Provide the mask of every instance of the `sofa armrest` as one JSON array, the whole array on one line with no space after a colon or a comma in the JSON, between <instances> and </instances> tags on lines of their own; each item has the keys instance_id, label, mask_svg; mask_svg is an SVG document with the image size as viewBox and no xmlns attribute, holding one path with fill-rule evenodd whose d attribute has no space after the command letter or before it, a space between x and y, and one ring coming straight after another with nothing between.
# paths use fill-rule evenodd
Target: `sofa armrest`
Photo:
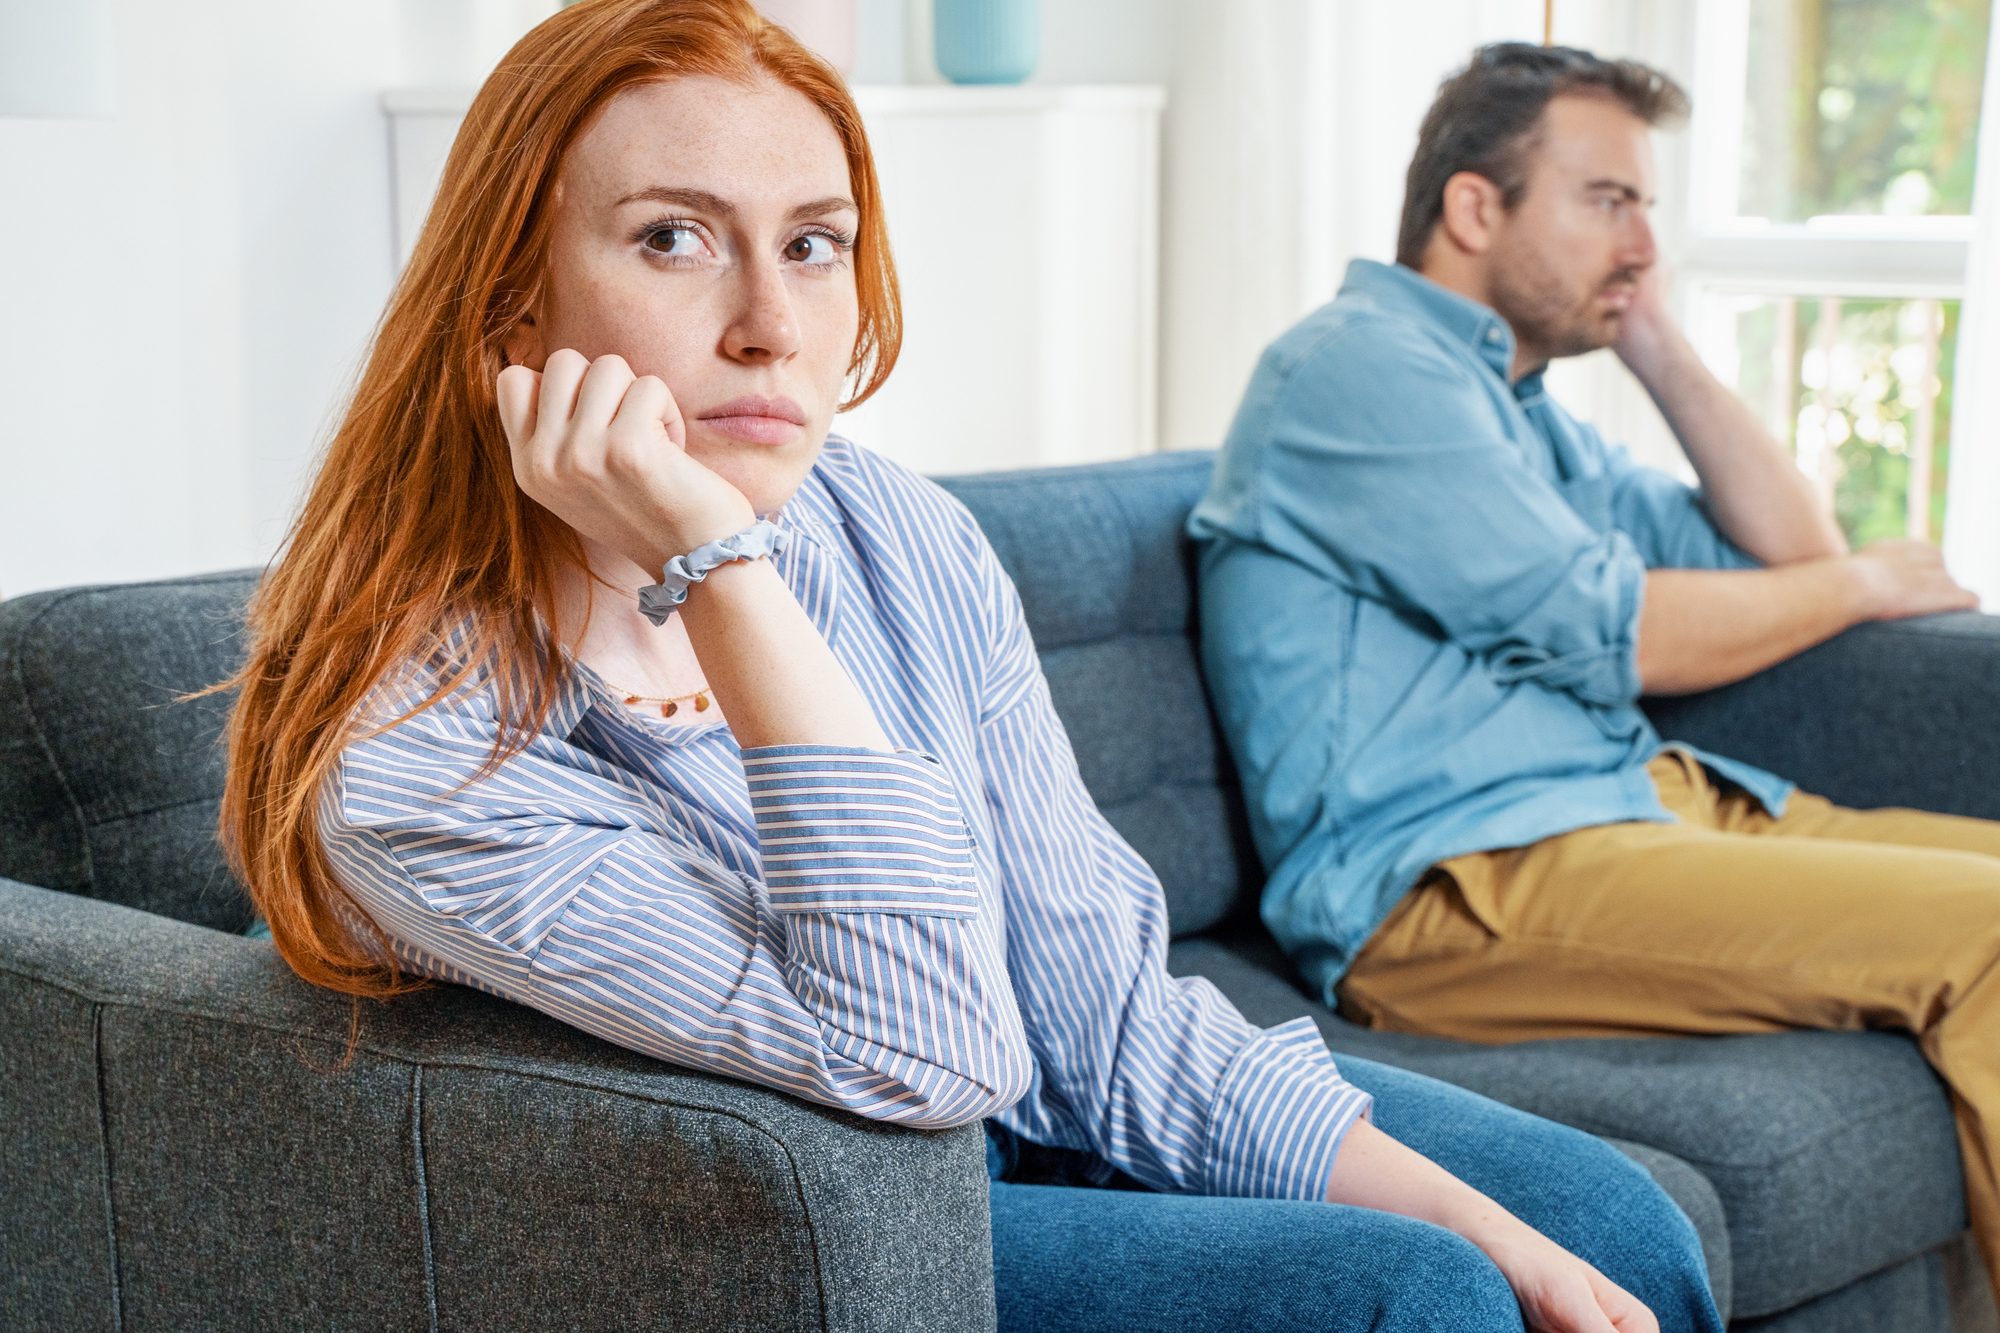
<instances>
[{"instance_id":1,"label":"sofa armrest","mask_svg":"<svg viewBox=\"0 0 2000 1333\"><path fill-rule=\"evenodd\" d=\"M441 986L387 1003L349 1001L299 982L268 945L133 910L0 879L0 1060L14 1075L0 1101L0 1238L13 1326L67 1328L134 1319L157 1326L280 1326L303 1317L375 1326L703 1328L992 1329L995 1319L983 1133L976 1126L931 1133L888 1127L749 1085L675 1068L586 1036L531 1011L464 988Z\"/></svg>"},{"instance_id":2,"label":"sofa armrest","mask_svg":"<svg viewBox=\"0 0 2000 1333\"><path fill-rule=\"evenodd\" d=\"M1895 805L2000 819L2000 617L1966 613L1863 625L1740 683L1698 695L1645 702L1662 735L1768 769L1841 804L1861 808Z\"/></svg>"}]
</instances>

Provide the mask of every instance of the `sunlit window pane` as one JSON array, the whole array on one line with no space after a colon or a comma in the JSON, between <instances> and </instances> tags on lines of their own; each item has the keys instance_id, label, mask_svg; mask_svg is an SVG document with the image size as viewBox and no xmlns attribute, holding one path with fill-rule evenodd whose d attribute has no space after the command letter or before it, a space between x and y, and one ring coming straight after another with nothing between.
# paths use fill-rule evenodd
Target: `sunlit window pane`
<instances>
[{"instance_id":1,"label":"sunlit window pane","mask_svg":"<svg viewBox=\"0 0 2000 1333\"><path fill-rule=\"evenodd\" d=\"M1905 535L1935 541L1942 531L1958 312L1956 301L1710 294L1701 313L1703 347L1711 365L1796 453L1800 466L1832 501L1841 526L1853 544Z\"/></svg>"},{"instance_id":2,"label":"sunlit window pane","mask_svg":"<svg viewBox=\"0 0 2000 1333\"><path fill-rule=\"evenodd\" d=\"M1970 213L1977 128L1991 0L1750 0L1747 92L1738 197L1740 214L1789 223L1829 214L1937 215Z\"/></svg>"}]
</instances>

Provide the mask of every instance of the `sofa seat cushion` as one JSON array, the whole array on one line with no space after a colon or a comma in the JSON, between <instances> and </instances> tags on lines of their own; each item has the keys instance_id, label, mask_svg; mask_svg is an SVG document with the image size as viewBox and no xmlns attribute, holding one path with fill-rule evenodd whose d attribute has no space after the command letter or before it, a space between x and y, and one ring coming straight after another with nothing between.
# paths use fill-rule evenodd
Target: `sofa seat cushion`
<instances>
[{"instance_id":1,"label":"sofa seat cushion","mask_svg":"<svg viewBox=\"0 0 2000 1333\"><path fill-rule=\"evenodd\" d=\"M1651 1146L1689 1163L1707 1177L1720 1197L1730 1232L1734 1315L1753 1316L1784 1310L1948 1242L1967 1225L1955 1132L1946 1094L1910 1040L1891 1034L1810 1032L1720 1038L1559 1040L1490 1046L1371 1031L1345 1022L1297 988L1268 936L1185 940L1171 950L1169 966L1176 975L1206 975L1255 1023L1267 1026L1308 1014L1319 1024L1331 1050L1422 1072L1591 1133Z\"/></svg>"}]
</instances>

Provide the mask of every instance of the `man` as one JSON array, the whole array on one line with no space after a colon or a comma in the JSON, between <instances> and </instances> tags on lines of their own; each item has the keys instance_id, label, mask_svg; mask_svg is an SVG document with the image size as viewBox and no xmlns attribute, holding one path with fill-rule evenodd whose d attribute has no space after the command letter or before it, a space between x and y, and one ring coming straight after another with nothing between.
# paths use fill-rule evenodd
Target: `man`
<instances>
[{"instance_id":1,"label":"man","mask_svg":"<svg viewBox=\"0 0 2000 1333\"><path fill-rule=\"evenodd\" d=\"M2000 1079L2000 824L1906 811L1845 811L1746 764L1662 743L1637 706L1639 695L1700 691L1745 677L1862 621L1973 607L1926 544L1888 541L1852 553L1783 448L1700 362L1666 314L1647 211L1655 188L1649 129L1685 114L1682 92L1656 71L1575 51L1508 44L1486 48L1440 91L1411 164L1396 266L1356 261L1337 299L1285 334L1262 357L1191 531L1201 542L1205 661L1269 870L1264 917L1327 1002L1368 1026L1490 1042L1563 1036L1885 1027L1910 1029L1954 1094L1974 1230L1992 1272L2000 1275L2000 1199L1993 1152ZM1542 373L1549 360L1611 345L1659 404L1702 481L1698 491L1633 463L1546 396Z\"/></svg>"}]
</instances>

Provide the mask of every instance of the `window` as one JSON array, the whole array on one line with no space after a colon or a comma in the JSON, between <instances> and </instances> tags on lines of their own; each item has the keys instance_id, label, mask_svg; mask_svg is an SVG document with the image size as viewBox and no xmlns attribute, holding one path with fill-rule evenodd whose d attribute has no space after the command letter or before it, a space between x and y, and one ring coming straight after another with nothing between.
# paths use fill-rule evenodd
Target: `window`
<instances>
[{"instance_id":1,"label":"window","mask_svg":"<svg viewBox=\"0 0 2000 1333\"><path fill-rule=\"evenodd\" d=\"M1706 361L1760 412L1827 496L1851 542L1906 535L1935 540L1971 518L1951 489L1953 407L1965 365L1957 353L1969 255L1978 229L1973 207L1992 0L1699 0L1689 194L1693 215L1680 267L1690 327Z\"/></svg>"}]
</instances>

